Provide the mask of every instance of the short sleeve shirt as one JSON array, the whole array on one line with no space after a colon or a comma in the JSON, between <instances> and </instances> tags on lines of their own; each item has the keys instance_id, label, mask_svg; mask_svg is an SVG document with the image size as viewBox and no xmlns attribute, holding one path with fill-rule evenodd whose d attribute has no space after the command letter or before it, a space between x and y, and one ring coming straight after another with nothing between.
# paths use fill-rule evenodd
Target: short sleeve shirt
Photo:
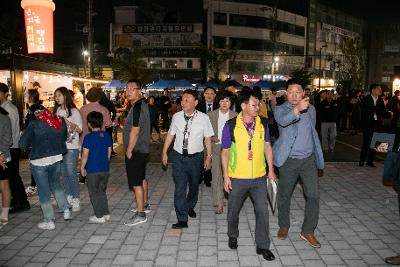
<instances>
[{"instance_id":1,"label":"short sleeve shirt","mask_svg":"<svg viewBox=\"0 0 400 267\"><path fill-rule=\"evenodd\" d=\"M125 124L123 130L123 141L125 152L127 148L129 143L129 138L132 127L139 127L139 134L138 139L133 151L143 153L149 153L150 147L150 133L151 133L150 129L151 125L149 107L142 98L141 100L137 101L130 110L127 116Z\"/></svg>"},{"instance_id":2,"label":"short sleeve shirt","mask_svg":"<svg viewBox=\"0 0 400 267\"><path fill-rule=\"evenodd\" d=\"M192 118L188 122L188 131L189 136L188 141L188 154L192 154L204 151L204 144L203 142L204 138L211 137L214 135L214 132L210 121L208 115L198 111L195 111ZM175 136L174 150L182 154L183 150L184 131L186 123L184 116L184 112L181 111L174 114L168 134Z\"/></svg>"},{"instance_id":3,"label":"short sleeve shirt","mask_svg":"<svg viewBox=\"0 0 400 267\"><path fill-rule=\"evenodd\" d=\"M84 138L83 142L82 147L89 150L89 154L86 166L87 173L109 172L109 168L108 149L112 146L112 142L111 138L107 132L103 131L94 131L96 132L91 132L87 134Z\"/></svg>"},{"instance_id":4,"label":"short sleeve shirt","mask_svg":"<svg viewBox=\"0 0 400 267\"><path fill-rule=\"evenodd\" d=\"M222 132L221 147L223 149L228 149L231 147L232 141L230 127L228 123L225 123L225 125ZM270 142L270 136L269 131L268 124L266 120L261 120L262 123L265 130L265 142Z\"/></svg>"}]
</instances>

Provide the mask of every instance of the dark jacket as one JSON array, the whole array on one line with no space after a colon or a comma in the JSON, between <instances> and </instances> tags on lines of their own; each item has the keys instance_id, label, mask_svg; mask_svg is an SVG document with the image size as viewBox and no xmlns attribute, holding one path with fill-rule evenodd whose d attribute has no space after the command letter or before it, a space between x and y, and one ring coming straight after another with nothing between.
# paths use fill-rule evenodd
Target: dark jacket
<instances>
[{"instance_id":1,"label":"dark jacket","mask_svg":"<svg viewBox=\"0 0 400 267\"><path fill-rule=\"evenodd\" d=\"M24 118L22 125L22 130L25 130L28 126L31 121L36 119L35 112L41 110L45 110L46 108L38 102L32 105L28 108L28 111Z\"/></svg>"},{"instance_id":2,"label":"dark jacket","mask_svg":"<svg viewBox=\"0 0 400 267\"><path fill-rule=\"evenodd\" d=\"M152 105L148 104L149 111L150 115L150 118L151 124L158 124L159 120L159 113L160 115L159 107L156 105Z\"/></svg>"},{"instance_id":3,"label":"dark jacket","mask_svg":"<svg viewBox=\"0 0 400 267\"><path fill-rule=\"evenodd\" d=\"M197 110L206 114L207 114L207 105L205 101L201 101L201 103L200 101L196 107ZM212 110L215 110L219 108L219 104L215 102L213 104Z\"/></svg>"},{"instance_id":4,"label":"dark jacket","mask_svg":"<svg viewBox=\"0 0 400 267\"><path fill-rule=\"evenodd\" d=\"M373 99L371 95L368 95L363 98L362 102L361 119L362 128L365 130L373 130L376 126L384 117L388 116L388 113L384 104L383 98L379 97L378 98L375 106ZM377 121L375 121L374 116L375 113L377 116Z\"/></svg>"},{"instance_id":5,"label":"dark jacket","mask_svg":"<svg viewBox=\"0 0 400 267\"><path fill-rule=\"evenodd\" d=\"M33 160L61 154L65 154L67 151L66 146L67 132L67 128L64 119L62 119L62 127L59 129L52 128L41 120L36 119L31 121L28 126L23 133L20 139L19 143L19 147L23 149L31 148L30 159Z\"/></svg>"},{"instance_id":6,"label":"dark jacket","mask_svg":"<svg viewBox=\"0 0 400 267\"><path fill-rule=\"evenodd\" d=\"M323 100L320 104L320 110L319 108L320 116L320 121L323 122L335 122L337 121L338 113L338 106L336 101L334 100L329 101L327 100Z\"/></svg>"}]
</instances>

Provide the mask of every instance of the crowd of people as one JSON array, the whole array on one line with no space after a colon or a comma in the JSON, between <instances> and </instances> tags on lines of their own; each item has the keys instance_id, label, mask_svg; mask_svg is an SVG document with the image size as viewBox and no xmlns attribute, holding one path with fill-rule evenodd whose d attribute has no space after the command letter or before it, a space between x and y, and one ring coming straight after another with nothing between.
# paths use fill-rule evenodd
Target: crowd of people
<instances>
[{"instance_id":1,"label":"crowd of people","mask_svg":"<svg viewBox=\"0 0 400 267\"><path fill-rule=\"evenodd\" d=\"M81 182L86 183L94 213L88 220L93 223L106 223L111 217L106 194L110 161L118 127L122 127L122 133L128 189L132 194L135 205L132 218L124 223L129 226L146 223L150 208L146 167L150 151L150 142L162 142L162 131L166 133L162 153L162 163L165 169L170 161L175 185L174 204L177 220L171 228L180 229L189 227L188 220L197 216L196 209L199 187L202 182L212 187L213 204L216 214L222 214L227 200L228 246L232 249L238 249L239 215L244 200L250 195L256 216L255 237L257 252L269 261L276 259L270 249L267 189L267 181L278 182L278 240L286 240L290 227L290 206L292 194L296 183L301 180L306 201L303 225L299 237L316 249L322 246L314 234L319 218L319 177L323 176L324 164L324 154L334 152L337 130L351 134L363 133L363 144L358 165L374 167L375 150L370 145L373 132L379 130L393 131L398 125L397 121L400 107L399 92L389 99L382 98L382 89L377 83L369 87L370 94L362 96L360 91L355 91L348 95L342 90L334 91L325 90L312 94L302 86L302 82L294 78L287 82L286 93L278 97L276 88L265 100L260 88L243 87L240 91L230 81L220 90L210 87L205 88L201 98L196 90L186 89L178 100L172 100L166 88L160 97L152 96L144 97L141 81L133 79L128 82L125 90L112 104L100 87L92 87L84 97L78 88L71 91L62 86L55 91L54 109L48 110L41 105L38 89L28 89L24 100L28 107L20 129L18 110L8 99L9 87L0 83L0 188L2 199L1 224L8 224L8 212L19 212L30 208L26 192L32 194L37 189L41 208L43 212L43 221L38 224L38 228L50 230L55 228L54 211L50 200L52 193L57 201L57 211L62 212L65 220L72 220L74 212L80 211L80 188L76 170L80 159ZM19 172L19 149L28 150L32 179L29 190L25 191Z\"/></svg>"}]
</instances>

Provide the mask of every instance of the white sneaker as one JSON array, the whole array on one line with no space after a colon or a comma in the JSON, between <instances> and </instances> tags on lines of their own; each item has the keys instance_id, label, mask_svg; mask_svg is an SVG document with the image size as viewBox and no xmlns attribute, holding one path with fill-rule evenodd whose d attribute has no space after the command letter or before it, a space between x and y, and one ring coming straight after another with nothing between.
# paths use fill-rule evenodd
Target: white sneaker
<instances>
[{"instance_id":1,"label":"white sneaker","mask_svg":"<svg viewBox=\"0 0 400 267\"><path fill-rule=\"evenodd\" d=\"M45 221L38 224L38 228L45 230L51 230L55 229L55 225L53 221L45 222Z\"/></svg>"},{"instance_id":2,"label":"white sneaker","mask_svg":"<svg viewBox=\"0 0 400 267\"><path fill-rule=\"evenodd\" d=\"M28 186L25 190L27 196L30 197L36 194L37 192L37 186Z\"/></svg>"},{"instance_id":3,"label":"white sneaker","mask_svg":"<svg viewBox=\"0 0 400 267\"><path fill-rule=\"evenodd\" d=\"M73 196L71 195L67 195L66 199L67 197L67 201L71 206L73 202Z\"/></svg>"},{"instance_id":4,"label":"white sneaker","mask_svg":"<svg viewBox=\"0 0 400 267\"><path fill-rule=\"evenodd\" d=\"M72 220L72 214L70 210L71 209L67 209L63 211L64 215L64 219L65 221L70 220Z\"/></svg>"},{"instance_id":5,"label":"white sneaker","mask_svg":"<svg viewBox=\"0 0 400 267\"><path fill-rule=\"evenodd\" d=\"M73 198L72 201L71 206L72 204L72 210L73 212L77 212L80 211L80 199L78 198Z\"/></svg>"},{"instance_id":6,"label":"white sneaker","mask_svg":"<svg viewBox=\"0 0 400 267\"><path fill-rule=\"evenodd\" d=\"M149 203L146 203L144 206L144 212L147 214L151 212L151 208ZM137 212L137 209L135 208L134 207L131 211L135 213Z\"/></svg>"},{"instance_id":7,"label":"white sneaker","mask_svg":"<svg viewBox=\"0 0 400 267\"><path fill-rule=\"evenodd\" d=\"M108 221L110 220L110 214L106 215L104 215L105 220Z\"/></svg>"},{"instance_id":8,"label":"white sneaker","mask_svg":"<svg viewBox=\"0 0 400 267\"><path fill-rule=\"evenodd\" d=\"M89 219L90 222L95 223L105 223L106 220L104 216L100 218L98 218L95 216L90 216Z\"/></svg>"}]
</instances>

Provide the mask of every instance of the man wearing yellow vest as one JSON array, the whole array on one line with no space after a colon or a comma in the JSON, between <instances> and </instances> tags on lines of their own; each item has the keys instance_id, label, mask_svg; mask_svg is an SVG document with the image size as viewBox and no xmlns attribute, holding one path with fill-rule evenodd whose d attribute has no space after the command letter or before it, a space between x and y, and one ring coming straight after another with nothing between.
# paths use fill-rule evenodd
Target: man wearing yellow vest
<instances>
[{"instance_id":1,"label":"man wearing yellow vest","mask_svg":"<svg viewBox=\"0 0 400 267\"><path fill-rule=\"evenodd\" d=\"M237 117L228 120L224 127L222 135L221 152L221 161L223 170L224 182L224 190L229 193L228 208L228 234L229 240L228 244L231 249L236 249L238 245L237 239L239 235L238 225L239 221L239 214L244 200L249 193L253 201L256 218L255 239L257 247L256 254L261 254L266 260L271 261L276 258L270 250L269 225L267 191L267 178L276 180L273 164L273 159L267 120L258 116L260 102L253 91L247 90L241 92L238 97L238 102L242 110ZM268 178L266 171L266 160L268 164Z\"/></svg>"}]
</instances>

